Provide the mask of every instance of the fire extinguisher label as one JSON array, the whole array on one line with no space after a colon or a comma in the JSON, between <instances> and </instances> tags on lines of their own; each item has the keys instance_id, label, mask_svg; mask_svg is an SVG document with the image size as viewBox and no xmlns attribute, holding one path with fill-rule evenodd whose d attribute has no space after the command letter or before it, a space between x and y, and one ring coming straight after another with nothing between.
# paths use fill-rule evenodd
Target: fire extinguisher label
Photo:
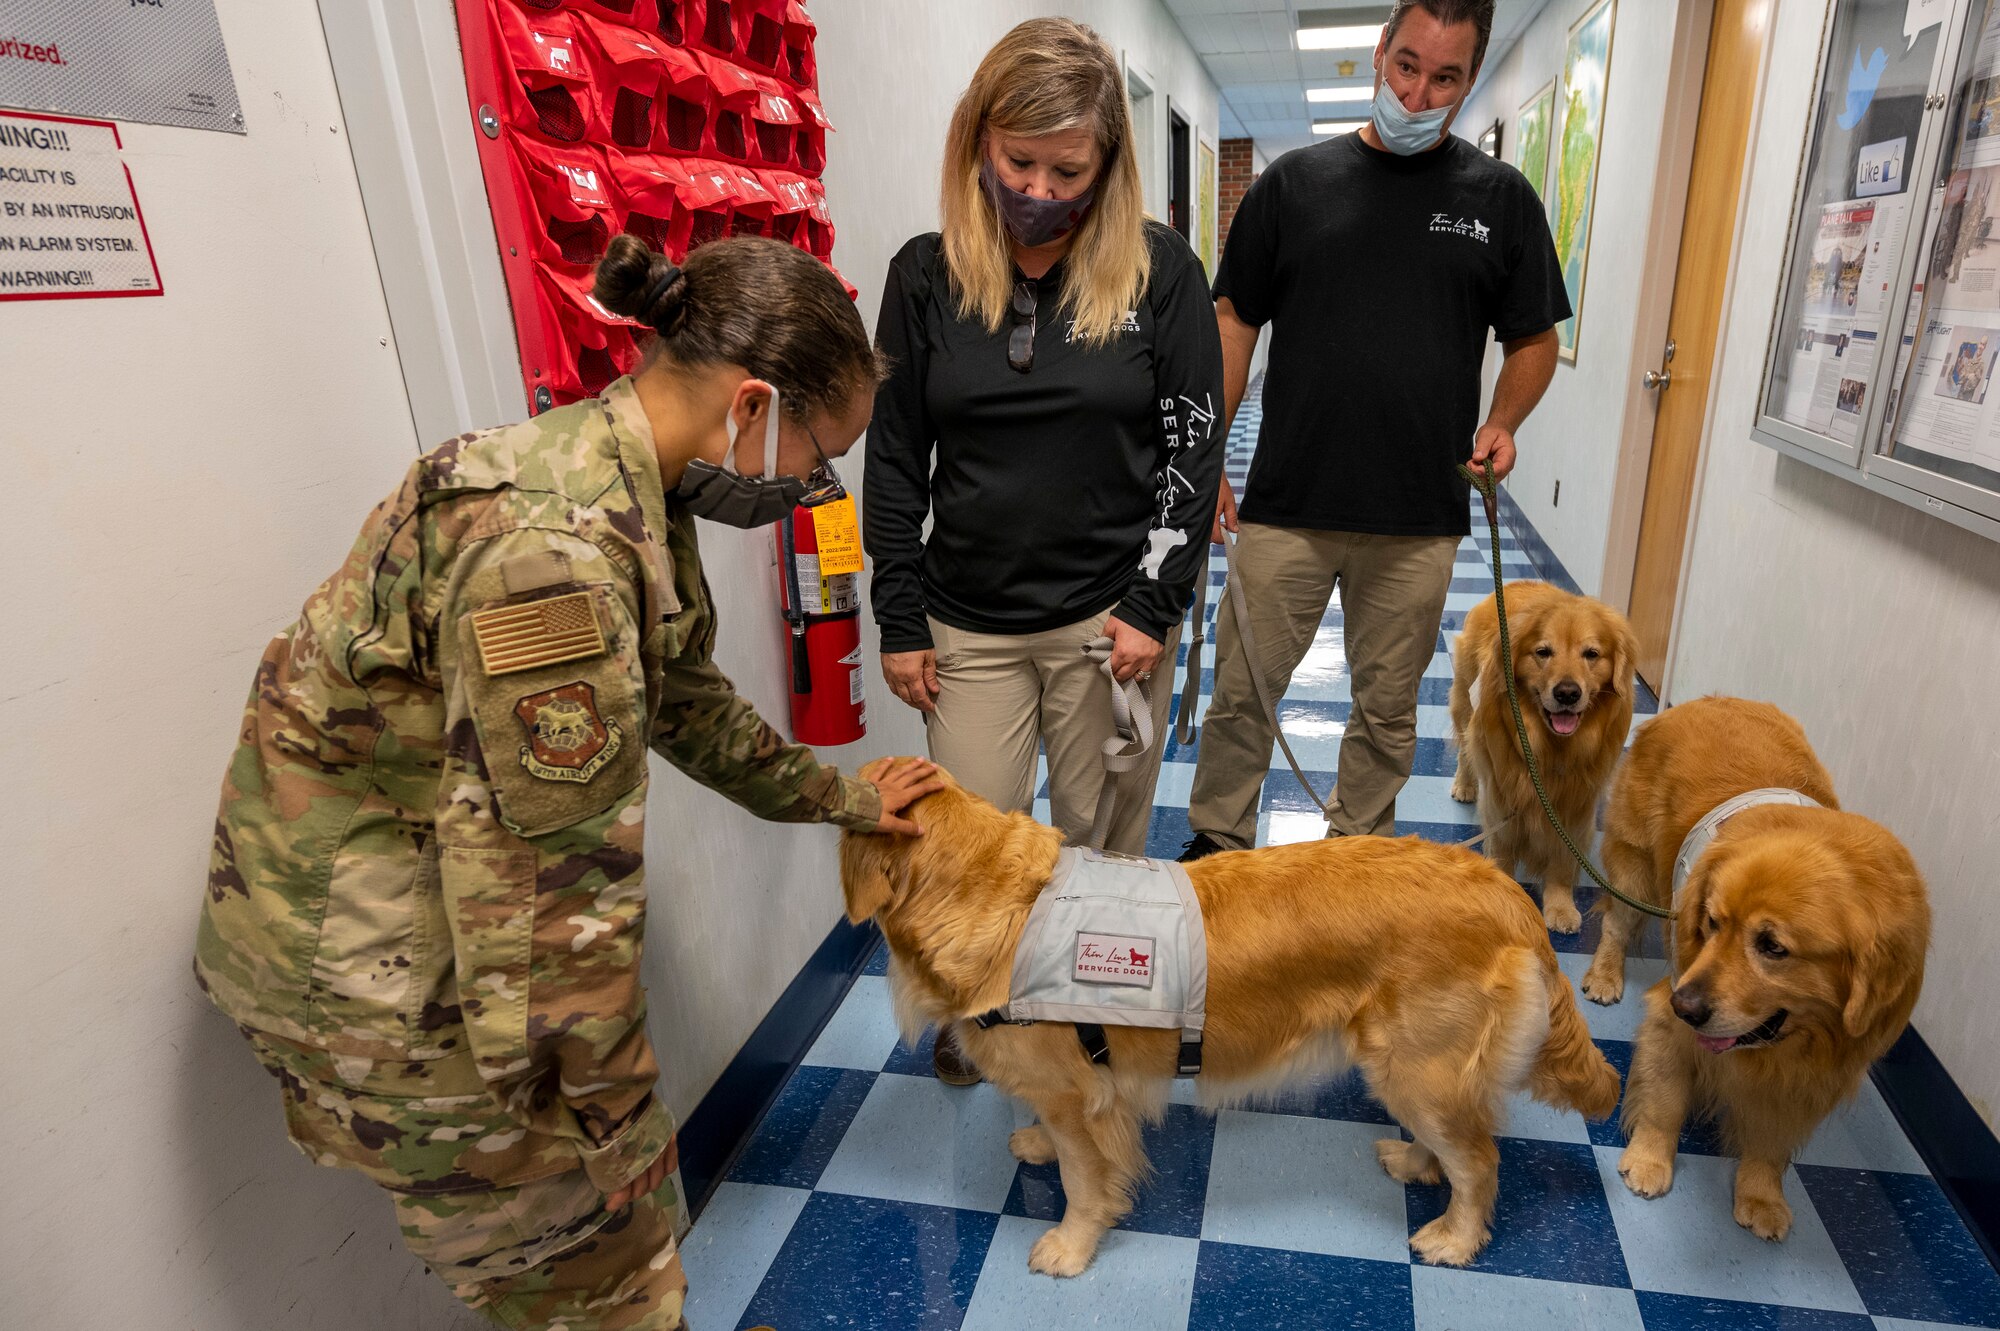
<instances>
[{"instance_id":1,"label":"fire extinguisher label","mask_svg":"<svg viewBox=\"0 0 2000 1331\"><path fill-rule=\"evenodd\" d=\"M799 553L795 557L800 596L800 609L808 615L837 614L859 611L860 606L858 576L850 574L823 576L819 556L808 553Z\"/></svg>"},{"instance_id":2,"label":"fire extinguisher label","mask_svg":"<svg viewBox=\"0 0 2000 1331\"><path fill-rule=\"evenodd\" d=\"M865 692L864 676L858 666L850 672L849 693L849 705L858 706L862 704Z\"/></svg>"}]
</instances>

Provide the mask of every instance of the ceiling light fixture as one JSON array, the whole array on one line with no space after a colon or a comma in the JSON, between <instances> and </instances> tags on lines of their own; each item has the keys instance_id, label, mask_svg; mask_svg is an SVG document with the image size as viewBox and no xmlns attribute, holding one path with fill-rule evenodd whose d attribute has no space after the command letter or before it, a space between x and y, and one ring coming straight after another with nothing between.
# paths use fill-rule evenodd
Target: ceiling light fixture
<instances>
[{"instance_id":1,"label":"ceiling light fixture","mask_svg":"<svg viewBox=\"0 0 2000 1331\"><path fill-rule=\"evenodd\" d=\"M1298 11L1297 45L1300 50L1342 50L1375 47L1379 41L1381 30L1391 11L1389 5L1362 8L1304 9Z\"/></svg>"},{"instance_id":2,"label":"ceiling light fixture","mask_svg":"<svg viewBox=\"0 0 2000 1331\"><path fill-rule=\"evenodd\" d=\"M1370 100L1374 94L1368 86L1347 87L1308 88L1306 96L1309 103L1357 102Z\"/></svg>"}]
</instances>

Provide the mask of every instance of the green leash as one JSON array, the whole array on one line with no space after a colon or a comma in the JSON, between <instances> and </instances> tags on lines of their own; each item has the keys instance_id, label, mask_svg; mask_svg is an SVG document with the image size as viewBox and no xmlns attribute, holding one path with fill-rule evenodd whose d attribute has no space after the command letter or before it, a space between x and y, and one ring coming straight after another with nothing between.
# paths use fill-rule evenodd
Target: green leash
<instances>
[{"instance_id":1,"label":"green leash","mask_svg":"<svg viewBox=\"0 0 2000 1331\"><path fill-rule=\"evenodd\" d=\"M1490 459L1482 472L1461 464L1460 473L1480 492L1489 526L1501 660L1505 663L1504 676L1515 728L1531 780L1550 824L1579 866L1610 896L1639 912L1665 920L1673 919L1673 911L1634 899L1618 890L1579 848L1559 819L1543 783L1518 698L1504 595L1497 502L1497 484L1492 476Z\"/></svg>"}]
</instances>

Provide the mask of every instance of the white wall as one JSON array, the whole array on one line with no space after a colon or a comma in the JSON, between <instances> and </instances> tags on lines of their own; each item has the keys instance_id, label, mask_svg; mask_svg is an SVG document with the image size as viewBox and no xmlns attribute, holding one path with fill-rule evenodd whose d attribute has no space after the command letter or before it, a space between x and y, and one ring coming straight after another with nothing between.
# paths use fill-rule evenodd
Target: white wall
<instances>
[{"instance_id":1,"label":"white wall","mask_svg":"<svg viewBox=\"0 0 2000 1331\"><path fill-rule=\"evenodd\" d=\"M1548 392L1517 436L1519 458L1507 488L1583 589L1595 593L1604 582L1606 517L1614 501L1628 396L1634 389L1641 336L1651 352L1655 334L1641 331L1640 309L1656 209L1663 126L1669 102L1669 77L1678 29L1699 7L1688 0L1620 0L1615 15L1611 62L1576 362L1559 364ZM1453 129L1473 141L1497 118L1503 122L1503 155L1511 161L1519 106L1553 77L1561 105L1560 77L1569 28L1595 0L1551 0L1511 49L1482 74ZM1489 385L1500 356L1496 347L1488 356ZM1678 199L1671 232L1678 235Z\"/></svg>"},{"instance_id":2,"label":"white wall","mask_svg":"<svg viewBox=\"0 0 2000 1331\"><path fill-rule=\"evenodd\" d=\"M1769 62L1735 262L1735 285L1726 318L1669 687L1674 701L1723 692L1770 700L1798 716L1833 775L1845 806L1884 823L1909 845L1928 881L1935 917L1929 969L1914 1023L1989 1123L2000 1127L2000 1047L1993 1038L1993 1014L2000 1006L2000 891L1992 867L2000 861L2000 713L1991 705L1990 666L2000 655L2000 545L1787 458L1750 440L1811 92L1811 61L1776 58ZM1826 0L1782 0L1769 41L1775 53L1812 51L1822 30Z\"/></svg>"},{"instance_id":3,"label":"white wall","mask_svg":"<svg viewBox=\"0 0 2000 1331\"><path fill-rule=\"evenodd\" d=\"M0 306L0 354L8 390L3 435L17 502L1 533L9 624L0 724L17 759L0 768L0 823L9 852L11 923L0 937L6 1205L0 1212L8 1323L60 1329L147 1325L208 1331L474 1325L399 1247L384 1201L364 1179L313 1168L284 1141L274 1085L192 984L189 962L217 792L253 667L266 641L342 557L362 518L408 464L417 448L316 13L310 0L227 0L218 7L249 131L245 136L128 124L122 137L168 294L158 299L31 302Z\"/></svg>"}]
</instances>

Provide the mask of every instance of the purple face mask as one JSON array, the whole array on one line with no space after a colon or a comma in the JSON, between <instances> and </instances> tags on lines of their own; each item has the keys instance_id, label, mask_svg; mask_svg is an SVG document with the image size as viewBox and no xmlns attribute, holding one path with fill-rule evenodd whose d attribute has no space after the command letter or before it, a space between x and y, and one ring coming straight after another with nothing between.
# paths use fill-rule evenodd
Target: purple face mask
<instances>
[{"instance_id":1,"label":"purple face mask","mask_svg":"<svg viewBox=\"0 0 2000 1331\"><path fill-rule=\"evenodd\" d=\"M991 159L982 160L980 180L1005 228L1019 244L1031 249L1050 243L1074 230L1088 213L1094 194L1094 184L1075 198L1066 200L1040 199L1012 189L1000 181Z\"/></svg>"}]
</instances>

